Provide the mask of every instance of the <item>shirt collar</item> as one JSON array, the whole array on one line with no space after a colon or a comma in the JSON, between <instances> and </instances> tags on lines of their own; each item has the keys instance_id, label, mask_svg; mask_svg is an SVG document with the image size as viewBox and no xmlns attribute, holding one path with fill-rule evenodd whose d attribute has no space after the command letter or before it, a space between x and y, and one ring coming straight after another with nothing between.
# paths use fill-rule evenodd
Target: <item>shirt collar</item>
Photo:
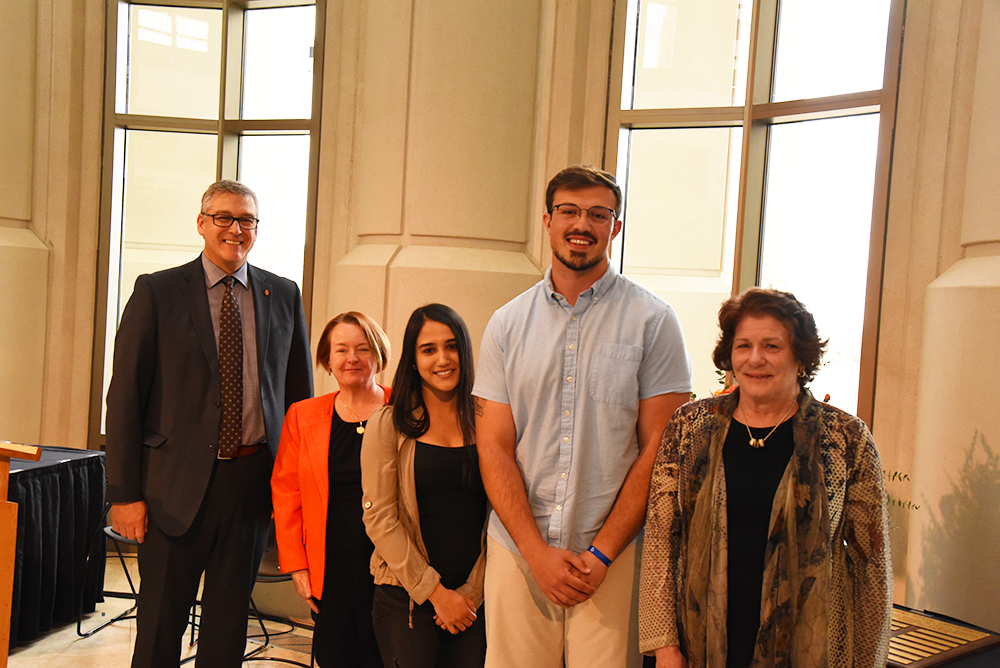
<instances>
[{"instance_id":1,"label":"shirt collar","mask_svg":"<svg viewBox=\"0 0 1000 668\"><path fill-rule=\"evenodd\" d=\"M605 273L586 290L579 295L578 300L582 298L588 300L598 299L604 296L614 283L617 277L618 273L613 264L609 261L608 267ZM552 281L552 266L550 265L546 270L544 277L546 292L546 296L549 300L558 303L566 298L556 291L555 287Z\"/></svg>"},{"instance_id":2,"label":"shirt collar","mask_svg":"<svg viewBox=\"0 0 1000 668\"><path fill-rule=\"evenodd\" d=\"M212 262L202 253L201 258L202 264L205 274L207 287L212 288L222 281L228 274ZM248 264L244 262L237 271L232 274L236 279L244 288L248 288L248 272L247 268Z\"/></svg>"}]
</instances>

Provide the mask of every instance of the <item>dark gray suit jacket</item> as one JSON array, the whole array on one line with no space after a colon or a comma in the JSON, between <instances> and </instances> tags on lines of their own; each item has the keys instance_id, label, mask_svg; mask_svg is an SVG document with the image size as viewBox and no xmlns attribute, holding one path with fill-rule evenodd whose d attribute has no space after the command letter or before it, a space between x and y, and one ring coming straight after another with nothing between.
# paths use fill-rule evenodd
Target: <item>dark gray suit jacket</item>
<instances>
[{"instance_id":1,"label":"dark gray suit jacket","mask_svg":"<svg viewBox=\"0 0 1000 668\"><path fill-rule=\"evenodd\" d=\"M190 527L206 493L216 459L222 409L218 354L205 285L204 271L200 257L191 263L139 277L122 316L115 342L113 374L107 397L106 432L107 500L115 504L146 500L150 519L167 535L181 535ZM294 282L248 265L249 286L253 293L256 327L259 380L266 436L273 458L277 451L284 416L291 403L313 396L311 357L301 295ZM270 494L270 489L248 490L248 494Z\"/></svg>"}]
</instances>

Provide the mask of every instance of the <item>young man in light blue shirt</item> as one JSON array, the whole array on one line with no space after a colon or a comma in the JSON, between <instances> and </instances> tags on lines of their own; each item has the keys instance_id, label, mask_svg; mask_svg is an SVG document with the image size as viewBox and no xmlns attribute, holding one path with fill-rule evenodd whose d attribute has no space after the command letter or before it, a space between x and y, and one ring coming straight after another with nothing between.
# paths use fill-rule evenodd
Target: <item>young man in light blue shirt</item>
<instances>
[{"instance_id":1,"label":"young man in light blue shirt","mask_svg":"<svg viewBox=\"0 0 1000 668\"><path fill-rule=\"evenodd\" d=\"M487 667L576 668L639 665L638 647L628 638L636 623L632 593L636 559L634 539L643 525L650 477L660 437L674 410L690 398L691 368L677 316L663 299L621 275L610 265L607 247L620 230L621 192L611 174L586 165L560 171L548 185L544 218L553 260L542 281L495 312L484 335L474 391L477 407L477 439L484 484L492 504L486 574Z\"/></svg>"}]
</instances>

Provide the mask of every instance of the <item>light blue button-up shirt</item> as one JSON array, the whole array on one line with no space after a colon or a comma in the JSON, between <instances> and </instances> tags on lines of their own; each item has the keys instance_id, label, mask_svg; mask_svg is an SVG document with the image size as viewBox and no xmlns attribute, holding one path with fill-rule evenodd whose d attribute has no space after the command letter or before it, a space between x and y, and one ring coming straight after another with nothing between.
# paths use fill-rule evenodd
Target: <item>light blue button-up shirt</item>
<instances>
[{"instance_id":1,"label":"light blue button-up shirt","mask_svg":"<svg viewBox=\"0 0 1000 668\"><path fill-rule=\"evenodd\" d=\"M691 363L684 344L681 328L673 309L660 297L609 268L606 273L571 305L552 285L550 267L543 280L493 314L483 338L473 395L511 406L516 429L516 460L524 478L529 503L542 537L549 545L579 553L586 549L608 516L639 450L636 430L639 401L665 393L691 392ZM494 511L489 519L489 535L515 553L517 548Z\"/></svg>"}]
</instances>

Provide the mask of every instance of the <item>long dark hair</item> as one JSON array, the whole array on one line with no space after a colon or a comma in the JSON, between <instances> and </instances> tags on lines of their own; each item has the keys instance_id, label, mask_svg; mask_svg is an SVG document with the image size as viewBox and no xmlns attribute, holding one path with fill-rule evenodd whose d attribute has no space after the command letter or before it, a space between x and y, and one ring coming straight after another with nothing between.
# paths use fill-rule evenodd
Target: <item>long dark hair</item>
<instances>
[{"instance_id":1,"label":"long dark hair","mask_svg":"<svg viewBox=\"0 0 1000 668\"><path fill-rule=\"evenodd\" d=\"M441 323L450 328L455 338L459 360L460 372L456 395L458 417L464 443L467 447L475 444L475 424L472 391L474 383L474 363L471 340L466 324L459 314L446 305L433 303L418 308L412 313L406 327L399 362L394 376L390 401L394 427L405 436L416 440L429 430L430 420L423 397L422 379L416 368L416 349L418 336L426 321L430 320Z\"/></svg>"}]
</instances>

